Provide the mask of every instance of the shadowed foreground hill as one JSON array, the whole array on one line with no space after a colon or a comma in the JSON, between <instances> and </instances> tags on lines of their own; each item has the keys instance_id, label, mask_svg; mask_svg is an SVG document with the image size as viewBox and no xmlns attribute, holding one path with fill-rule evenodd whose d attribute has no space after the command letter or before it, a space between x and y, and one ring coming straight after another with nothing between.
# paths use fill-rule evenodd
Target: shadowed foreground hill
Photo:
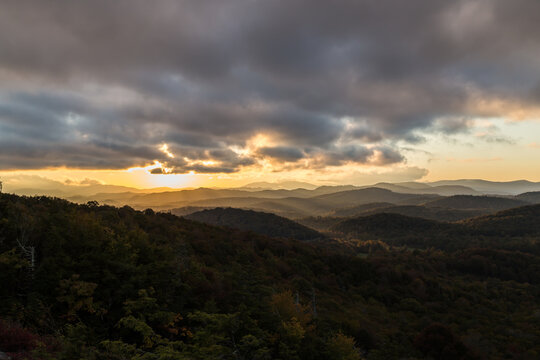
<instances>
[{"instance_id":1,"label":"shadowed foreground hill","mask_svg":"<svg viewBox=\"0 0 540 360\"><path fill-rule=\"evenodd\" d=\"M213 209L199 211L185 216L185 218L201 222L212 225L229 227L247 231L252 231L259 234L272 237L285 238L308 241L325 239L325 236L314 230L290 220L270 213L258 212L251 210L246 210L231 208L217 208Z\"/></svg>"},{"instance_id":2,"label":"shadowed foreground hill","mask_svg":"<svg viewBox=\"0 0 540 360\"><path fill-rule=\"evenodd\" d=\"M474 232L478 234L490 236L540 236L540 205L530 205L502 211L495 214L483 216L463 221L462 224Z\"/></svg>"},{"instance_id":3,"label":"shadowed foreground hill","mask_svg":"<svg viewBox=\"0 0 540 360\"><path fill-rule=\"evenodd\" d=\"M185 360L252 359L375 360L404 358L430 359L434 353L448 353L455 359L475 359L536 358L540 351L540 273L538 255L513 250L466 248L453 252L439 251L408 251L368 242L338 247L265 237L251 233L211 226L163 213L89 204L81 205L44 197L26 198L0 193L0 350L17 359L89 359ZM418 229L440 225L414 220ZM392 228L401 232L407 219Z\"/></svg>"},{"instance_id":4,"label":"shadowed foreground hill","mask_svg":"<svg viewBox=\"0 0 540 360\"><path fill-rule=\"evenodd\" d=\"M528 202L510 198L487 196L454 195L454 196L438 199L427 203L426 206L456 209L478 209L495 211L508 209L521 206L528 205Z\"/></svg>"},{"instance_id":5,"label":"shadowed foreground hill","mask_svg":"<svg viewBox=\"0 0 540 360\"><path fill-rule=\"evenodd\" d=\"M530 205L501 211L494 214L477 217L453 223L448 223L391 213L382 213L343 220L332 225L330 229L335 235L349 239L370 240L381 240L390 245L399 245L422 248L428 248L432 247L453 251L466 248L482 247L521 251L540 255L540 205Z\"/></svg>"},{"instance_id":6,"label":"shadowed foreground hill","mask_svg":"<svg viewBox=\"0 0 540 360\"><path fill-rule=\"evenodd\" d=\"M407 216L393 213L381 213L377 214L342 221L338 227L344 231L352 231L356 229L360 229L367 232L374 232L378 231L385 232L392 232L397 231L403 234L403 232L416 232L424 230L431 230L443 227L444 224L429 220L420 218Z\"/></svg>"},{"instance_id":7,"label":"shadowed foreground hill","mask_svg":"<svg viewBox=\"0 0 540 360\"><path fill-rule=\"evenodd\" d=\"M516 199L523 201L524 201L535 204L539 204L540 202L540 191L535 191L537 192L529 192L521 194L516 196Z\"/></svg>"},{"instance_id":8,"label":"shadowed foreground hill","mask_svg":"<svg viewBox=\"0 0 540 360\"><path fill-rule=\"evenodd\" d=\"M446 232L453 228L455 224L449 224L421 218L413 217L392 213L381 213L377 214L344 220L337 224L331 227L332 231L343 233L352 236L362 238L402 238L412 236L423 238L424 236L438 232Z\"/></svg>"},{"instance_id":9,"label":"shadowed foreground hill","mask_svg":"<svg viewBox=\"0 0 540 360\"><path fill-rule=\"evenodd\" d=\"M349 217L356 216L366 216L381 213L392 213L399 214L411 217L415 217L439 221L453 222L491 213L488 209L454 209L441 207L414 205L395 205L389 204L385 205L376 203L369 207L371 204L345 209L341 209L333 212L330 216L345 216Z\"/></svg>"},{"instance_id":10,"label":"shadowed foreground hill","mask_svg":"<svg viewBox=\"0 0 540 360\"><path fill-rule=\"evenodd\" d=\"M427 197L429 199L435 199L439 197L436 195L422 195L398 193L385 189L377 188L367 188L365 189L344 191L331 194L323 195L313 198L335 207L334 208L350 206L354 206L371 203L382 202L392 203L396 204L400 203L407 204L415 204Z\"/></svg>"}]
</instances>

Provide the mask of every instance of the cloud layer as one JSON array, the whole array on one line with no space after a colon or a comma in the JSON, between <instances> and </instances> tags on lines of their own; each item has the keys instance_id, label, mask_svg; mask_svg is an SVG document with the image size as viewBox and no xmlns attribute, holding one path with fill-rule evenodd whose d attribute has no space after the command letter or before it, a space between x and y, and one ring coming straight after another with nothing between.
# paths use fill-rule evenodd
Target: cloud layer
<instances>
[{"instance_id":1,"label":"cloud layer","mask_svg":"<svg viewBox=\"0 0 540 360\"><path fill-rule=\"evenodd\" d=\"M539 114L540 64L540 3L534 0L390 1L235 0L181 1L176 0L62 1L7 1L2 4L0 19L0 169L31 169L54 167L117 169L161 163L156 173L232 173L247 167L270 165L275 169L314 168L352 164L385 166L406 161L397 143L421 141L418 131L456 132L473 126L472 118L513 116L527 118Z\"/></svg>"}]
</instances>

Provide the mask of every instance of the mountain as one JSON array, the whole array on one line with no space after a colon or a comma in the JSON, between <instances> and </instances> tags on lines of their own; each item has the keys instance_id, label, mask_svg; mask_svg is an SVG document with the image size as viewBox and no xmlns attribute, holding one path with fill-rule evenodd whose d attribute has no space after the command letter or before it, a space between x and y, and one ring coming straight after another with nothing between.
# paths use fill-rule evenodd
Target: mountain
<instances>
[{"instance_id":1,"label":"mountain","mask_svg":"<svg viewBox=\"0 0 540 360\"><path fill-rule=\"evenodd\" d=\"M335 236L328 231L335 225L343 221L344 219L343 217L321 216L308 216L310 217L305 217L294 220L303 225L321 232L327 234L331 237Z\"/></svg>"},{"instance_id":2,"label":"mountain","mask_svg":"<svg viewBox=\"0 0 540 360\"><path fill-rule=\"evenodd\" d=\"M73 197L68 199L82 203L93 200L103 203L120 206L123 205L128 205L138 209L152 208L159 210L191 205L199 201L227 198L258 197L256 198L280 198L294 194L300 196L309 196L310 192L302 188L297 191L283 190L267 190L249 191L234 189L197 188L193 189L179 190L145 194L121 193L117 194L103 193L99 193L91 196L79 197Z\"/></svg>"},{"instance_id":3,"label":"mountain","mask_svg":"<svg viewBox=\"0 0 540 360\"><path fill-rule=\"evenodd\" d=\"M331 227L332 231L360 238L365 238L381 236L388 237L399 237L414 236L421 237L428 233L436 231L446 230L452 227L453 225L430 220L393 213L379 213L371 215L344 220L337 224Z\"/></svg>"},{"instance_id":4,"label":"mountain","mask_svg":"<svg viewBox=\"0 0 540 360\"><path fill-rule=\"evenodd\" d=\"M369 241L310 242L273 238L229 228L212 226L169 214L92 204L79 205L58 199L0 194L0 341L0 350L15 359L298 359L357 359L434 358L426 350L450 353L449 358L476 359L534 358L540 351L540 330L535 325L540 302L540 251L537 236L518 237L466 234L477 230L465 224L445 224L386 213L352 221L353 231L361 230ZM531 218L538 224L538 206L511 210L485 220L489 226L506 219ZM393 239L383 234L385 230L393 234Z\"/></svg>"},{"instance_id":5,"label":"mountain","mask_svg":"<svg viewBox=\"0 0 540 360\"><path fill-rule=\"evenodd\" d=\"M227 206L245 208L261 211L274 213L289 218L296 218L314 215L320 215L325 214L333 208L333 205L316 198L307 198L287 197L289 198L273 199L247 198L237 199L228 199L217 206ZM213 204L217 201L210 201L205 201L199 202L196 204Z\"/></svg>"},{"instance_id":6,"label":"mountain","mask_svg":"<svg viewBox=\"0 0 540 360\"><path fill-rule=\"evenodd\" d=\"M285 238L307 241L320 240L325 239L325 236L314 230L290 220L270 213L258 212L251 210L246 210L231 208L216 208L197 212L184 216L185 218L217 226L224 226L238 229L246 231L252 231L259 234L272 237Z\"/></svg>"},{"instance_id":7,"label":"mountain","mask_svg":"<svg viewBox=\"0 0 540 360\"><path fill-rule=\"evenodd\" d=\"M211 209L213 209L211 207L207 207L189 206L184 206L186 207L174 208L167 211L174 215L181 217L183 217L190 214L204 210Z\"/></svg>"},{"instance_id":8,"label":"mountain","mask_svg":"<svg viewBox=\"0 0 540 360\"><path fill-rule=\"evenodd\" d=\"M432 186L426 183L418 182L410 181L412 182L403 182L395 183L395 185L396 185L404 187L411 189L418 189L416 190L424 189L432 187Z\"/></svg>"},{"instance_id":9,"label":"mountain","mask_svg":"<svg viewBox=\"0 0 540 360\"><path fill-rule=\"evenodd\" d=\"M461 249L479 248L520 251L520 252L540 255L540 243L537 239L540 235L540 205L529 205L498 212L494 214L480 216L452 223L442 222L392 213L381 213L342 220L330 226L329 230L339 237L348 240L378 240L393 246L404 246L412 248L436 248L448 251L457 251Z\"/></svg>"},{"instance_id":10,"label":"mountain","mask_svg":"<svg viewBox=\"0 0 540 360\"><path fill-rule=\"evenodd\" d=\"M267 189L271 190L282 189L290 190L299 189L299 188L313 190L319 186L305 182L295 181L291 181L269 182L261 181L263 182L253 182L240 187L240 189Z\"/></svg>"},{"instance_id":11,"label":"mountain","mask_svg":"<svg viewBox=\"0 0 540 360\"><path fill-rule=\"evenodd\" d=\"M365 216L381 213L388 213L399 214L407 216L421 218L431 220L447 222L453 222L488 214L492 211L488 209L457 209L440 207L413 205L402 205L400 206L393 206L381 208L377 208L365 211L360 215Z\"/></svg>"},{"instance_id":12,"label":"mountain","mask_svg":"<svg viewBox=\"0 0 540 360\"><path fill-rule=\"evenodd\" d=\"M440 185L438 186L433 186L428 189L416 190L420 193L429 194L435 194L443 196L464 195L480 195L483 193L466 186L456 185Z\"/></svg>"},{"instance_id":13,"label":"mountain","mask_svg":"<svg viewBox=\"0 0 540 360\"><path fill-rule=\"evenodd\" d=\"M321 195L310 197L260 198L256 196L258 193L251 192L249 197L225 198L214 198L196 201L189 204L193 206L212 207L226 207L247 208L255 210L275 213L281 216L292 218L298 218L315 215L316 216L324 215L336 209L370 203L377 201L398 202L410 203L423 202L427 199L432 200L438 197L433 195L423 195L395 193L388 190L376 188L368 188L328 193ZM329 191L333 188L327 187L323 189L318 188L313 192L322 191Z\"/></svg>"},{"instance_id":14,"label":"mountain","mask_svg":"<svg viewBox=\"0 0 540 360\"><path fill-rule=\"evenodd\" d=\"M520 194L516 196L515 195L515 199L531 203L536 204L540 203L540 191L535 191L537 192L529 192Z\"/></svg>"},{"instance_id":15,"label":"mountain","mask_svg":"<svg viewBox=\"0 0 540 360\"><path fill-rule=\"evenodd\" d=\"M415 203L418 199L422 199L425 197L414 194L397 193L386 189L376 188L366 188L364 189L352 190L323 195L312 198L316 199L336 208L342 208L348 206L354 206L377 202L402 203ZM427 198L437 198L437 195L429 196Z\"/></svg>"},{"instance_id":16,"label":"mountain","mask_svg":"<svg viewBox=\"0 0 540 360\"><path fill-rule=\"evenodd\" d=\"M285 189L269 190L253 189L225 189L203 188L166 191L151 193L135 193L131 192L115 193L99 193L91 195L81 195L68 197L69 200L81 203L85 203L89 201L97 201L100 203L118 206L128 205L138 209L152 208L156 210L165 210L187 206L192 206L215 207L221 206L230 207L242 207L252 202L258 202L268 199L299 198L307 198L342 191L351 187L347 186L323 186L312 190L302 189L287 190ZM253 201L244 199L254 199Z\"/></svg>"},{"instance_id":17,"label":"mountain","mask_svg":"<svg viewBox=\"0 0 540 360\"><path fill-rule=\"evenodd\" d=\"M397 184L385 183L378 183L372 186L373 187L381 188L393 191L399 193L422 194L434 194L443 196L462 195L478 195L482 193L475 190L469 187L458 185L448 185L432 186L424 184L416 183L401 183Z\"/></svg>"},{"instance_id":18,"label":"mountain","mask_svg":"<svg viewBox=\"0 0 540 360\"><path fill-rule=\"evenodd\" d=\"M527 205L527 202L510 198L487 196L478 196L457 195L449 197L442 198L432 201L426 203L425 206L430 207L448 208L465 210L470 209L481 209L489 211L494 211L507 209Z\"/></svg>"},{"instance_id":19,"label":"mountain","mask_svg":"<svg viewBox=\"0 0 540 360\"><path fill-rule=\"evenodd\" d=\"M391 207L395 205L395 204L387 202L374 202L372 203L368 203L350 207L340 208L335 210L328 214L328 216L333 217L351 217L358 216L366 212L373 210L379 210Z\"/></svg>"},{"instance_id":20,"label":"mountain","mask_svg":"<svg viewBox=\"0 0 540 360\"><path fill-rule=\"evenodd\" d=\"M350 185L340 185L330 186L326 185L324 186L317 187L313 193L313 196L317 195L321 195L339 192L353 190L361 188L356 186Z\"/></svg>"},{"instance_id":21,"label":"mountain","mask_svg":"<svg viewBox=\"0 0 540 360\"><path fill-rule=\"evenodd\" d=\"M256 210L269 212L293 219L316 214L320 215L325 213L329 210L326 203L312 199L294 198L279 199L273 200L259 201L252 204L251 208Z\"/></svg>"},{"instance_id":22,"label":"mountain","mask_svg":"<svg viewBox=\"0 0 540 360\"><path fill-rule=\"evenodd\" d=\"M2 178L3 182L3 190L6 192L29 196L41 195L56 196L65 198L75 196L90 196L99 193L129 193L138 194L147 193L154 193L174 190L166 187L142 189L132 187L106 184L102 184L92 179L86 179L80 182L67 181L61 182L34 175L25 175L19 174L17 175L9 175Z\"/></svg>"},{"instance_id":23,"label":"mountain","mask_svg":"<svg viewBox=\"0 0 540 360\"><path fill-rule=\"evenodd\" d=\"M494 210L484 209L457 209L433 207L418 205L396 205L389 203L368 203L370 204L361 205L349 208L339 209L331 212L325 216L313 216L297 219L296 221L304 225L320 231L327 232L335 225L345 220L344 218L356 218L385 213L386 214L397 214L409 217L418 218L443 222L454 222L468 219L492 213Z\"/></svg>"},{"instance_id":24,"label":"mountain","mask_svg":"<svg viewBox=\"0 0 540 360\"><path fill-rule=\"evenodd\" d=\"M428 183L433 186L449 185L454 186L465 186L485 194L508 195L516 195L525 192L536 191L540 191L540 182L531 182L526 180L522 180L503 182L496 182L477 179L462 179L458 180L443 180Z\"/></svg>"},{"instance_id":25,"label":"mountain","mask_svg":"<svg viewBox=\"0 0 540 360\"><path fill-rule=\"evenodd\" d=\"M511 236L531 236L538 237L540 234L540 205L530 205L498 212L494 214L484 216L463 221L464 225L476 233L487 235L504 237Z\"/></svg>"}]
</instances>

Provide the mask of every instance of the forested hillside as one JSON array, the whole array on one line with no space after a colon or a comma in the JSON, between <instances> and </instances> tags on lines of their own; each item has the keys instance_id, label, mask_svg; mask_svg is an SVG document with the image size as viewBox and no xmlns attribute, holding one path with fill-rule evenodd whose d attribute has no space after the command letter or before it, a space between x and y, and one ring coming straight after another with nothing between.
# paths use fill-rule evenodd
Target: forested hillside
<instances>
[{"instance_id":1,"label":"forested hillside","mask_svg":"<svg viewBox=\"0 0 540 360\"><path fill-rule=\"evenodd\" d=\"M540 191L536 191L534 192L529 192L521 194L516 196L517 199L535 204L536 204L540 203Z\"/></svg>"},{"instance_id":2,"label":"forested hillside","mask_svg":"<svg viewBox=\"0 0 540 360\"><path fill-rule=\"evenodd\" d=\"M443 198L428 202L425 206L435 207L439 207L457 209L484 209L494 211L502 210L520 206L527 205L527 202L512 198L485 196L456 195L444 198Z\"/></svg>"},{"instance_id":3,"label":"forested hillside","mask_svg":"<svg viewBox=\"0 0 540 360\"><path fill-rule=\"evenodd\" d=\"M329 229L333 235L351 240L364 240L377 239L391 245L406 246L424 249L433 247L445 250L456 250L465 248L484 247L503 249L533 253L540 256L540 205L530 205L501 211L491 215L486 215L452 223L442 222L392 213L383 213L347 219L337 222L335 218Z\"/></svg>"},{"instance_id":4,"label":"forested hillside","mask_svg":"<svg viewBox=\"0 0 540 360\"><path fill-rule=\"evenodd\" d=\"M324 235L312 229L288 219L269 213L260 212L231 208L216 208L196 212L185 216L185 218L201 222L212 225L229 227L247 231L252 231L258 234L272 237L285 238L308 241L321 240L325 239Z\"/></svg>"},{"instance_id":5,"label":"forested hillside","mask_svg":"<svg viewBox=\"0 0 540 360\"><path fill-rule=\"evenodd\" d=\"M27 198L0 193L0 350L18 359L394 359L536 359L540 353L540 270L537 252L516 251L512 249L471 247L448 251L434 249L418 250L393 247L376 239L362 240L330 246L266 237L240 231L210 226L168 214L91 204L78 205L62 200L41 197ZM438 224L429 238L438 238ZM418 227L431 226L419 221Z\"/></svg>"}]
</instances>

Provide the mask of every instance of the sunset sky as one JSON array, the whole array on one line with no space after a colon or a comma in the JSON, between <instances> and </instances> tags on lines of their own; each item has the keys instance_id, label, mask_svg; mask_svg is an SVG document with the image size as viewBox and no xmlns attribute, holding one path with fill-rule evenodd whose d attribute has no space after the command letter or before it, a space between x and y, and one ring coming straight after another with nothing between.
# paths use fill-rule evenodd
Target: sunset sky
<instances>
[{"instance_id":1,"label":"sunset sky","mask_svg":"<svg viewBox=\"0 0 540 360\"><path fill-rule=\"evenodd\" d=\"M351 184L469 178L505 181L519 179L540 180L540 2L536 0L393 1L233 0L28 1L6 0L0 6L0 178L6 186L52 180L72 185L97 183L144 187L238 186L254 181L298 180L318 184Z\"/></svg>"}]
</instances>

